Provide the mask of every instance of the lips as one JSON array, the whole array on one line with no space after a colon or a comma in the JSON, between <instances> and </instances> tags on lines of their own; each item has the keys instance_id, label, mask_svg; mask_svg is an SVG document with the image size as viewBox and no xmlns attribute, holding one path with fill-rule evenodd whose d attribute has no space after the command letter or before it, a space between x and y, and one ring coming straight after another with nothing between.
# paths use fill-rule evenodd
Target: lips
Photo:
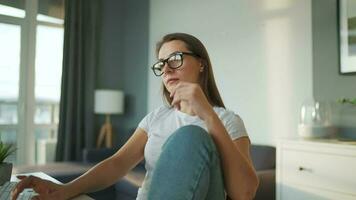
<instances>
[{"instance_id":1,"label":"lips","mask_svg":"<svg viewBox=\"0 0 356 200\"><path fill-rule=\"evenodd\" d=\"M169 84L179 80L178 78L171 78L167 79L167 84Z\"/></svg>"}]
</instances>

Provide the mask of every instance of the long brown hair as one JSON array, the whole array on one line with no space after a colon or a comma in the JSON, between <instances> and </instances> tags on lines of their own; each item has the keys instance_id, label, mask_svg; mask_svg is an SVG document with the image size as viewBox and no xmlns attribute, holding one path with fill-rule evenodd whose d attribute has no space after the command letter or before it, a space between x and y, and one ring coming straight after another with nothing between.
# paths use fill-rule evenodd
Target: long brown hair
<instances>
[{"instance_id":1,"label":"long brown hair","mask_svg":"<svg viewBox=\"0 0 356 200\"><path fill-rule=\"evenodd\" d=\"M200 85L207 99L212 106L217 106L226 108L222 100L216 85L213 73L211 62L207 51L205 47L200 40L193 36L185 33L172 33L166 35L157 43L156 48L156 54L158 58L159 51L164 43L169 42L174 40L178 40L184 42L188 50L197 55L201 58L202 63L204 67L204 69L200 77ZM162 82L162 95L166 102L170 105L172 101L172 98L170 98L169 93Z\"/></svg>"}]
</instances>

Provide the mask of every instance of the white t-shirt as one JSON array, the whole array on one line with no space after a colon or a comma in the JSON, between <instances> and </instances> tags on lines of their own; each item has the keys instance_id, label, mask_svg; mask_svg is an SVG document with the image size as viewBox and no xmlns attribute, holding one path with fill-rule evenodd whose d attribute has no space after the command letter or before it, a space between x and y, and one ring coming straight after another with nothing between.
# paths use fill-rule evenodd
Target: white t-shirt
<instances>
[{"instance_id":1,"label":"white t-shirt","mask_svg":"<svg viewBox=\"0 0 356 200\"><path fill-rule=\"evenodd\" d=\"M144 152L145 161L146 161L145 167L147 171L142 187L138 191L137 200L146 200L147 198L148 187L149 187L153 170L160 155L162 146L171 134L179 128L186 125L197 125L208 131L204 122L197 116L192 116L170 107L166 106L161 106L145 116L139 124L138 127L142 129L147 133L148 137ZM248 136L244 124L240 117L233 112L221 107L213 107L214 110L224 125L232 140L245 136Z\"/></svg>"}]
</instances>

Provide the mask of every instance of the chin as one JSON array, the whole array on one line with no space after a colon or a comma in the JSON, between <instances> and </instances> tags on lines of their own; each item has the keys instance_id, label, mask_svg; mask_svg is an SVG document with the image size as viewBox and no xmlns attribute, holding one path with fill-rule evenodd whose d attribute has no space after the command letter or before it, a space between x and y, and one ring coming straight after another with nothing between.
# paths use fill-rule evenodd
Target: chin
<instances>
[{"instance_id":1,"label":"chin","mask_svg":"<svg viewBox=\"0 0 356 200\"><path fill-rule=\"evenodd\" d=\"M171 88L165 85L164 84L165 89L170 93L171 93Z\"/></svg>"}]
</instances>

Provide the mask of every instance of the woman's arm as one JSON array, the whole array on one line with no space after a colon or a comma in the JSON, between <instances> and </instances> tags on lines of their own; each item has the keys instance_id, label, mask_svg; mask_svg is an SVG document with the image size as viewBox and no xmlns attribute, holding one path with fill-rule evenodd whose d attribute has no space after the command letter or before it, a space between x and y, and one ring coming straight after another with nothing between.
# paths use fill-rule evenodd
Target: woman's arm
<instances>
[{"instance_id":1,"label":"woman's arm","mask_svg":"<svg viewBox=\"0 0 356 200\"><path fill-rule=\"evenodd\" d=\"M223 172L224 176L225 186L228 196L234 200L238 200L253 199L258 186L258 178L255 171L250 158L249 151L249 139L245 137L232 141L225 128L221 121L215 113L212 113L205 121L210 134L211 134L214 141L220 154Z\"/></svg>"},{"instance_id":2,"label":"woman's arm","mask_svg":"<svg viewBox=\"0 0 356 200\"><path fill-rule=\"evenodd\" d=\"M187 110L198 116L206 123L209 133L211 134L214 141L220 154L225 182L226 191L230 198L237 200L253 199L258 186L258 179L248 153L249 147L249 143L246 143L245 139L238 139L234 144L221 121L208 101L200 86L196 83L180 82L174 88L170 95L173 99L171 104L180 109L189 108Z\"/></svg>"},{"instance_id":3,"label":"woman's arm","mask_svg":"<svg viewBox=\"0 0 356 200\"><path fill-rule=\"evenodd\" d=\"M97 164L86 173L69 183L63 185L59 185L33 176L25 177L21 177L22 180L18 183L12 194L12 199L17 199L17 196L26 188L32 188L40 195L40 199L69 199L83 193L95 192L109 186L122 177L140 161L143 159L145 146L147 141L147 134L143 129L138 128L122 148L112 156Z\"/></svg>"},{"instance_id":4,"label":"woman's arm","mask_svg":"<svg viewBox=\"0 0 356 200\"><path fill-rule=\"evenodd\" d=\"M65 184L65 188L69 193L68 199L69 198L76 196L79 194L84 193L94 192L105 188L111 185L126 174L138 163L143 159L144 153L144 148L147 141L147 136L146 132L142 128L138 128L131 137L126 143L119 151L109 158L101 162L95 166L87 172L78 178L69 183Z\"/></svg>"}]
</instances>

